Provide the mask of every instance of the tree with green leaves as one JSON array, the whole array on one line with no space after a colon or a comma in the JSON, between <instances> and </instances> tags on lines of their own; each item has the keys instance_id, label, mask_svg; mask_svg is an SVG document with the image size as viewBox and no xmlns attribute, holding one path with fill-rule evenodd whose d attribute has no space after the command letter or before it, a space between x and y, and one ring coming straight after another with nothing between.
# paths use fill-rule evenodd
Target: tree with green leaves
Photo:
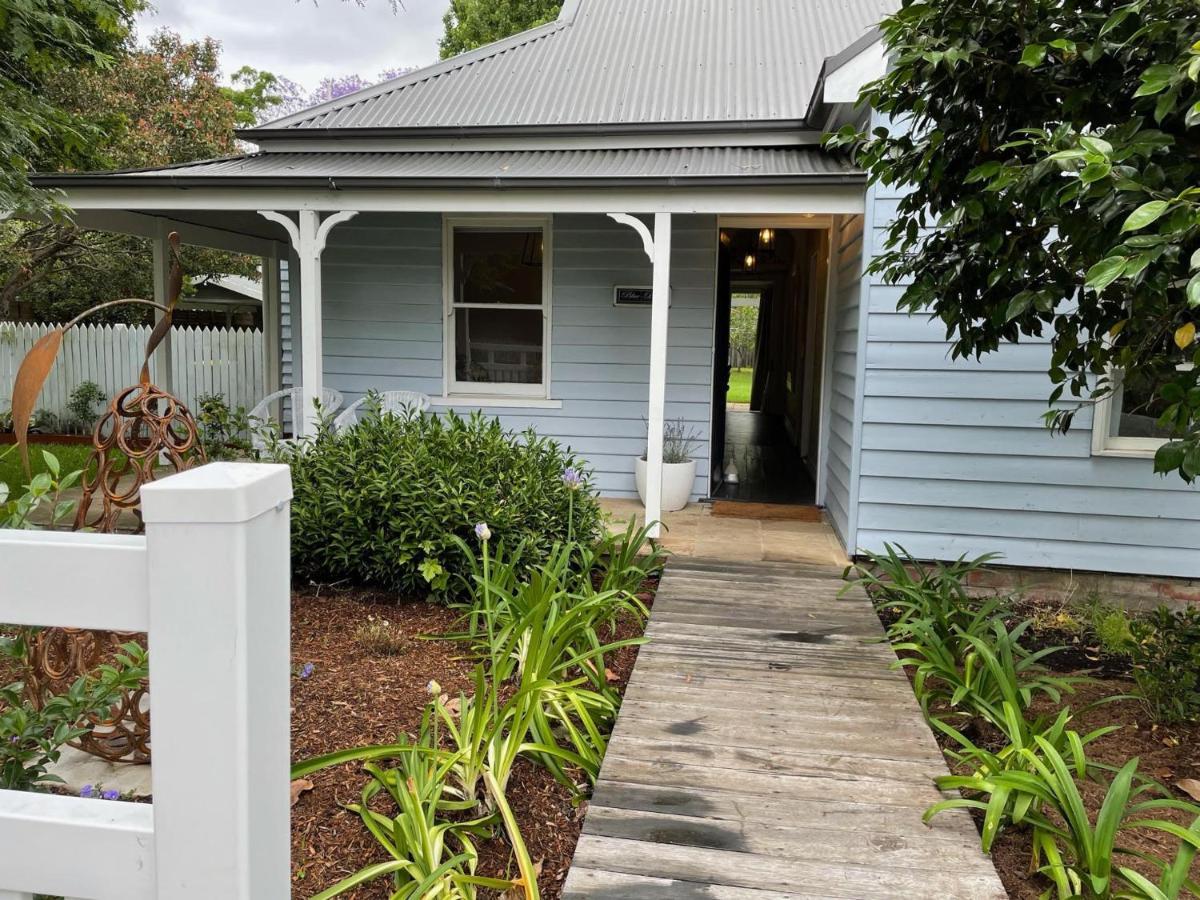
<instances>
[{"instance_id":1,"label":"tree with green leaves","mask_svg":"<svg viewBox=\"0 0 1200 900\"><path fill-rule=\"evenodd\" d=\"M132 28L134 14L144 6L143 0L0 0L0 211L29 210L45 212L53 208L52 198L32 188L27 175L38 166L71 167L87 161L98 129L85 118L59 103L46 87L63 70L90 71L106 69L123 48Z\"/></svg>"},{"instance_id":2,"label":"tree with green leaves","mask_svg":"<svg viewBox=\"0 0 1200 900\"><path fill-rule=\"evenodd\" d=\"M730 320L730 348L735 367L747 367L753 365L757 351L759 307L755 306L734 306L731 311Z\"/></svg>"},{"instance_id":3,"label":"tree with green leaves","mask_svg":"<svg viewBox=\"0 0 1200 900\"><path fill-rule=\"evenodd\" d=\"M451 0L450 7L444 17L444 34L439 43L441 57L446 58L504 38L516 33L553 21L558 16L563 0Z\"/></svg>"},{"instance_id":4,"label":"tree with green leaves","mask_svg":"<svg viewBox=\"0 0 1200 900\"><path fill-rule=\"evenodd\" d=\"M907 0L881 27L894 64L888 74L865 88L862 99L892 123L863 133L849 127L830 137L829 145L850 148L875 181L907 189L887 234L887 249L872 266L890 282L910 282L899 305L910 312L927 312L944 322L954 357L981 357L1007 342L1048 334L1051 348L1048 425L1066 431L1080 407L1122 388L1169 439L1156 454L1154 469L1193 481L1200 473L1200 344L1195 333L1200 313L1200 16L1195 0Z\"/></svg>"},{"instance_id":5,"label":"tree with green leaves","mask_svg":"<svg viewBox=\"0 0 1200 900\"><path fill-rule=\"evenodd\" d=\"M92 133L85 168L95 169L151 167L238 153L234 128L243 118L256 116L256 104L273 102L272 85L257 78L231 89L219 86L219 45L211 39L187 42L168 30L154 34L144 46L127 46L107 68L64 69L46 77L42 88L46 98L67 115L85 122ZM78 229L68 221L53 220L46 222L9 221L0 225L0 318L10 317L19 298L21 316L46 321L63 321L104 300L151 294L150 248L145 240L116 234ZM230 274L256 276L256 261L244 256L184 246L184 264L189 276L200 279ZM102 314L98 321L140 321L146 317L145 308L121 307ZM54 168L55 151L48 145L40 169Z\"/></svg>"}]
</instances>

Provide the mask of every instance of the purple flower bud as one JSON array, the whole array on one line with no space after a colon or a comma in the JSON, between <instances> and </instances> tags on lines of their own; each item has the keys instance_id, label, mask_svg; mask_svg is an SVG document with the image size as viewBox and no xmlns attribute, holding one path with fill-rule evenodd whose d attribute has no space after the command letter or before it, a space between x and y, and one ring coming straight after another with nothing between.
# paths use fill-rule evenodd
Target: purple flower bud
<instances>
[{"instance_id":1,"label":"purple flower bud","mask_svg":"<svg viewBox=\"0 0 1200 900\"><path fill-rule=\"evenodd\" d=\"M479 540L485 542L490 540L491 532L488 526L485 522L479 522L474 529L476 535Z\"/></svg>"},{"instance_id":2,"label":"purple flower bud","mask_svg":"<svg viewBox=\"0 0 1200 900\"><path fill-rule=\"evenodd\" d=\"M103 799L113 801L119 799L119 792L116 790L105 790L102 794Z\"/></svg>"},{"instance_id":3,"label":"purple flower bud","mask_svg":"<svg viewBox=\"0 0 1200 900\"><path fill-rule=\"evenodd\" d=\"M581 472L573 468L567 468L562 475L562 481L567 488L572 491L578 491L584 486L584 479Z\"/></svg>"},{"instance_id":4,"label":"purple flower bud","mask_svg":"<svg viewBox=\"0 0 1200 900\"><path fill-rule=\"evenodd\" d=\"M313 673L315 668L313 663L309 662L304 664L300 671L299 676L301 680L307 680Z\"/></svg>"},{"instance_id":5,"label":"purple flower bud","mask_svg":"<svg viewBox=\"0 0 1200 900\"><path fill-rule=\"evenodd\" d=\"M95 788L92 784L85 784L78 794L82 798L90 798L94 797L96 793Z\"/></svg>"}]
</instances>

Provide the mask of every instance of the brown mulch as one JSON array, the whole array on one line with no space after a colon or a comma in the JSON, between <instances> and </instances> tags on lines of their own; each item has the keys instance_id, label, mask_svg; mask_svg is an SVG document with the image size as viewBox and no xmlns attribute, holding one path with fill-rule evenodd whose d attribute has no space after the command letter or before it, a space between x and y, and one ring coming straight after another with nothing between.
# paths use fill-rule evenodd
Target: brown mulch
<instances>
[{"instance_id":1,"label":"brown mulch","mask_svg":"<svg viewBox=\"0 0 1200 900\"><path fill-rule=\"evenodd\" d=\"M1170 787L1183 778L1200 779L1200 725L1169 728L1153 725L1138 700L1123 700L1104 704L1076 714L1071 726L1083 734L1106 725L1120 725L1120 730L1094 741L1087 749L1089 758L1118 768L1135 756L1139 759L1138 773ZM1045 876L1030 872L1030 837L1028 831L1009 827L993 845L992 859L1010 896L1019 900L1037 900L1051 884ZM1149 829L1128 829L1121 832L1119 842L1122 847L1172 862L1178 846L1177 838ZM1064 701L1074 709L1081 709L1095 700L1129 693L1132 684L1126 680L1106 679L1081 686ZM1079 785L1086 808L1094 823L1107 787L1086 780ZM1157 883L1160 874L1146 863L1128 856L1117 856L1116 864L1137 870ZM1159 810L1145 817L1165 819L1188 828L1194 819L1181 811ZM1192 879L1200 879L1199 861L1192 866ZM1172 788L1175 799L1190 800L1182 791ZM1142 799L1151 799L1156 795L1148 794Z\"/></svg>"},{"instance_id":2,"label":"brown mulch","mask_svg":"<svg viewBox=\"0 0 1200 900\"><path fill-rule=\"evenodd\" d=\"M1138 699L1108 699L1131 695L1135 689L1128 660L1107 654L1086 639L1050 628L1031 628L1021 642L1030 651L1053 646L1063 648L1042 659L1043 664L1058 674L1086 676L1090 681L1076 686L1073 693L1064 695L1062 704L1075 711L1070 727L1082 734L1115 724L1119 729L1088 744L1088 759L1119 768L1136 756L1139 760L1138 773L1170 788L1175 799L1193 800L1173 785L1182 779L1200 779L1200 723L1170 727L1155 725ZM1031 869L1031 839L1029 830L1011 826L1002 832L993 845L991 858L1010 897L1016 900L1037 900L1053 885L1047 877ZM1169 835L1147 829L1123 829L1118 844L1127 849L1172 862L1179 842ZM1086 780L1079 787L1093 824L1108 786ZM1160 874L1152 866L1131 856L1118 855L1113 863L1137 870L1157 883ZM1193 818L1182 812L1159 810L1145 816L1191 826ZM1005 741L982 731L973 737L981 746L999 749ZM1043 697L1034 703L1034 713L1055 713L1062 707ZM1022 620L1036 612L1027 601L1018 609L1018 618ZM1192 878L1200 881L1200 858L1192 865ZM935 736L944 748L953 743L939 732ZM971 810L978 828L982 825L982 812ZM967 774L970 768L948 763L960 774ZM889 625L887 610L881 610L881 618ZM1148 794L1141 799L1151 799L1160 795Z\"/></svg>"},{"instance_id":3,"label":"brown mulch","mask_svg":"<svg viewBox=\"0 0 1200 900\"><path fill-rule=\"evenodd\" d=\"M293 677L292 756L297 761L349 747L392 742L402 733L414 733L430 698L426 687L432 678L451 696L471 689L470 676L474 666L463 643L420 638L456 631L457 614L440 606L418 601L404 601L388 593L323 587L295 591L292 603L292 661L297 674L310 662L313 670L308 678ZM309 897L385 856L356 815L342 808L342 803L355 802L366 779L360 764L352 763L310 775L314 788L302 794L292 811L293 897ZM586 812L546 770L526 759L519 759L511 774L507 795L532 858L542 866L539 885L543 898L558 900ZM480 875L499 877L515 876L516 866L508 843L500 833L480 844ZM363 646L354 636L358 627L372 618L387 621L402 638L398 655L380 655ZM621 650L606 662L622 692L636 661L637 647ZM390 879L384 878L345 896L357 898L388 897ZM618 626L617 638L637 635L636 624L625 621Z\"/></svg>"}]
</instances>

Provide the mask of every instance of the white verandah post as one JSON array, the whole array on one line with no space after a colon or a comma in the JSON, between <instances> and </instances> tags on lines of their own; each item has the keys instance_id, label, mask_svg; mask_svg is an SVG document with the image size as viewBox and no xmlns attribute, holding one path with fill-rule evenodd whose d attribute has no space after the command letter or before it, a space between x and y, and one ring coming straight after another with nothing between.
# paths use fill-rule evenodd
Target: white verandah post
<instances>
[{"instance_id":1,"label":"white verandah post","mask_svg":"<svg viewBox=\"0 0 1200 900\"><path fill-rule=\"evenodd\" d=\"M318 412L315 403L320 401L323 391L322 309L321 257L330 232L335 226L356 216L358 212L346 210L335 213L322 220L318 212L311 210L300 210L297 221L282 213L273 211L258 211L264 218L282 225L286 230L299 259L301 343L301 384L304 395L304 407L302 411L292 410L301 434L311 434L315 432L318 420Z\"/></svg>"},{"instance_id":2,"label":"white verandah post","mask_svg":"<svg viewBox=\"0 0 1200 900\"><path fill-rule=\"evenodd\" d=\"M281 351L281 306L280 251L278 247L271 255L262 258L262 278L261 282L262 298L262 327L264 358L264 392L268 394L278 391L281 385L282 356Z\"/></svg>"},{"instance_id":3,"label":"white verandah post","mask_svg":"<svg viewBox=\"0 0 1200 900\"><path fill-rule=\"evenodd\" d=\"M160 218L154 221L154 234L151 239L154 301L161 306L167 306L169 299L169 278L172 261L168 238L171 229L166 221ZM169 393L173 393L174 385L172 333L168 332L164 337L155 354L155 383ZM154 320L156 324L163 318L163 312L156 308L154 312Z\"/></svg>"},{"instance_id":4,"label":"white verandah post","mask_svg":"<svg viewBox=\"0 0 1200 900\"><path fill-rule=\"evenodd\" d=\"M634 229L642 237L644 250L653 264L653 281L650 344L645 519L650 526L649 537L660 537L662 510L662 477L665 417L665 404L671 269L672 217L670 213L657 213L655 217L653 236L642 221L628 214L609 214L611 218Z\"/></svg>"}]
</instances>

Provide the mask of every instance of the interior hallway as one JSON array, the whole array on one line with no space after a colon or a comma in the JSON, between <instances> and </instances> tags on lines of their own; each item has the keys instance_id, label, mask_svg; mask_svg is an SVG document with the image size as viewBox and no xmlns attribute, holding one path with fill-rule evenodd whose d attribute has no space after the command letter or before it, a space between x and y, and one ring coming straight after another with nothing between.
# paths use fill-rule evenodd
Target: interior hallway
<instances>
[{"instance_id":1,"label":"interior hallway","mask_svg":"<svg viewBox=\"0 0 1200 900\"><path fill-rule=\"evenodd\" d=\"M725 459L726 471L731 462L737 466L738 484L723 483L715 494L717 498L765 503L796 504L813 504L815 500L815 484L788 436L782 417L762 412L729 408L726 413Z\"/></svg>"}]
</instances>

